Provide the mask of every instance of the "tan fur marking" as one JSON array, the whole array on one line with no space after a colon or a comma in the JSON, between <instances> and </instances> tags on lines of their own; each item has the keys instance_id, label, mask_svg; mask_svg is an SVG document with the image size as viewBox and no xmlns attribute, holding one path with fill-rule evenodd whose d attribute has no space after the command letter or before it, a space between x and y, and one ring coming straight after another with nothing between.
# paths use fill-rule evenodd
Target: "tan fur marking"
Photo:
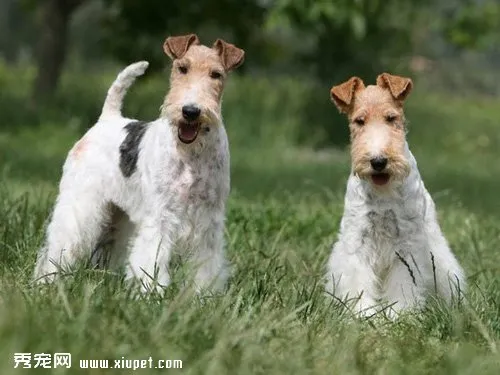
<instances>
[{"instance_id":1,"label":"tan fur marking","mask_svg":"<svg viewBox=\"0 0 500 375\"><path fill-rule=\"evenodd\" d=\"M169 37L165 40L163 47L165 52L171 59L175 59L183 57L191 45L199 45L199 40L196 34L190 34L189 35Z\"/></svg>"},{"instance_id":2,"label":"tan fur marking","mask_svg":"<svg viewBox=\"0 0 500 375\"><path fill-rule=\"evenodd\" d=\"M244 61L245 54L243 50L238 48L232 44L226 42L223 40L219 39L214 43L213 47L218 53L221 58L222 63L226 71L229 71L234 69L241 65Z\"/></svg>"},{"instance_id":3,"label":"tan fur marking","mask_svg":"<svg viewBox=\"0 0 500 375\"><path fill-rule=\"evenodd\" d=\"M70 152L70 153L75 159L79 159L79 158L87 148L87 141L85 137L81 139L74 145L74 146Z\"/></svg>"},{"instance_id":4,"label":"tan fur marking","mask_svg":"<svg viewBox=\"0 0 500 375\"><path fill-rule=\"evenodd\" d=\"M201 108L201 119L205 124L217 123L221 121L221 102L225 79L228 71L233 69L242 64L244 59L244 51L219 39L212 48L192 43L181 57L175 58L172 65L170 80L170 90L165 99L162 108L162 114L170 119L174 123L182 122L182 106L187 105L186 96L191 91L196 93L197 105Z\"/></svg>"},{"instance_id":5,"label":"tan fur marking","mask_svg":"<svg viewBox=\"0 0 500 375\"><path fill-rule=\"evenodd\" d=\"M407 97L411 91L413 87L413 83L411 79L386 73L381 73L377 78L377 85L383 88L388 88L392 95L394 99L401 101Z\"/></svg>"},{"instance_id":6,"label":"tan fur marking","mask_svg":"<svg viewBox=\"0 0 500 375\"><path fill-rule=\"evenodd\" d=\"M374 172L369 161L373 158L382 156L389 160L385 172L390 174L392 180L401 180L409 174L409 165L404 153L406 138L405 120L403 108L403 101L412 90L412 81L408 78L394 76L384 73L377 78L377 85L370 85L366 87L357 77L353 77L348 81L332 88L331 93L334 102L342 113L346 113L350 122L352 170L362 178L369 178ZM374 154L377 142L382 145L379 154Z\"/></svg>"},{"instance_id":7,"label":"tan fur marking","mask_svg":"<svg viewBox=\"0 0 500 375\"><path fill-rule=\"evenodd\" d=\"M348 113L350 109L356 91L366 88L363 82L359 77L351 77L348 81L337 86L332 87L330 92L331 98L334 103L337 107L341 113Z\"/></svg>"},{"instance_id":8,"label":"tan fur marking","mask_svg":"<svg viewBox=\"0 0 500 375\"><path fill-rule=\"evenodd\" d=\"M186 93L186 90L195 89L200 92L200 102L206 110L201 113L208 119L219 120L221 116L221 98L224 86L225 70L218 53L213 49L201 45L199 46L192 46L182 58L174 60L171 73L170 80L171 88L165 99L163 107L171 119L178 121L182 121L182 99ZM222 74L220 79L214 79L209 75L214 71ZM189 70L184 75L179 69L185 67Z\"/></svg>"}]
</instances>

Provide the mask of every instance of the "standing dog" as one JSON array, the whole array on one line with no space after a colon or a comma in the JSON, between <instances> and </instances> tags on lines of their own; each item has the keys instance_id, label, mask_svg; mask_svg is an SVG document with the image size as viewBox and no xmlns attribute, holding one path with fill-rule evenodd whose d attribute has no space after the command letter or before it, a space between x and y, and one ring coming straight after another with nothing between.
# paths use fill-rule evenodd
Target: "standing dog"
<instances>
[{"instance_id":1,"label":"standing dog","mask_svg":"<svg viewBox=\"0 0 500 375\"><path fill-rule=\"evenodd\" d=\"M352 172L348 179L344 212L340 227L340 232L328 263L327 291L339 299L356 298L356 311L363 315L371 315L376 311L375 306L381 302L387 302L393 304L389 313L394 316L400 311L421 306L427 296L434 293L439 295L449 302L465 288L464 273L450 249L437 221L434 202L425 187L418 170L416 161L406 142L406 126L403 108L403 103L410 93L413 85L410 79L384 73L378 76L376 85L365 86L361 79L354 77L346 82L331 89L331 97L340 112L347 114L350 123Z\"/></svg>"},{"instance_id":2,"label":"standing dog","mask_svg":"<svg viewBox=\"0 0 500 375\"><path fill-rule=\"evenodd\" d=\"M71 150L64 165L59 194L47 232L46 244L40 250L35 271L36 280L51 280L62 270L69 268L79 259L90 258L92 251L111 235L113 243L108 263L110 267L125 266L127 279L140 279L143 292L154 289L161 291L170 281L168 266L172 253L176 252L186 257L196 269L194 280L198 290L212 286L218 290L224 285L227 275L224 253L224 231L225 207L230 187L228 141L221 114L221 99L227 74L244 62L244 51L220 39L211 47L201 46L196 34L166 38L163 51L173 60L169 91L162 106L161 117L150 123L121 117L121 107L125 93L136 78L144 73L148 63L141 62L131 65L121 72L109 90L100 119Z\"/></svg>"}]
</instances>

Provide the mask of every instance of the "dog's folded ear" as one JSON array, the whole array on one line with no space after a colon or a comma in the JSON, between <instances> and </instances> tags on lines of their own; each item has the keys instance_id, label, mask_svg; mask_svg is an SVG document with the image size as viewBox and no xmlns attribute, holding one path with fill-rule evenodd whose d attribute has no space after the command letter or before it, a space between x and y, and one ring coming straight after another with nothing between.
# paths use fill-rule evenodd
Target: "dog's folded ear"
<instances>
[{"instance_id":1,"label":"dog's folded ear","mask_svg":"<svg viewBox=\"0 0 500 375\"><path fill-rule=\"evenodd\" d=\"M221 57L222 63L226 71L232 70L238 67L243 64L245 55L245 51L241 49L232 44L228 43L221 39L217 39L212 48L216 50Z\"/></svg>"},{"instance_id":2,"label":"dog's folded ear","mask_svg":"<svg viewBox=\"0 0 500 375\"><path fill-rule=\"evenodd\" d=\"M347 81L337 86L333 86L330 92L331 98L334 103L341 113L348 113L353 105L354 95L356 91L365 87L364 82L358 77L352 77Z\"/></svg>"},{"instance_id":3,"label":"dog's folded ear","mask_svg":"<svg viewBox=\"0 0 500 375\"><path fill-rule=\"evenodd\" d=\"M190 35L168 37L165 41L163 47L166 54L172 59L178 59L183 57L188 50L191 45L196 45L201 44L196 34L188 34Z\"/></svg>"},{"instance_id":4,"label":"dog's folded ear","mask_svg":"<svg viewBox=\"0 0 500 375\"><path fill-rule=\"evenodd\" d=\"M411 91L413 87L413 81L409 78L393 75L386 73L381 73L377 78L377 85L380 87L389 89L390 92L394 99L400 101L404 101L407 97Z\"/></svg>"}]
</instances>

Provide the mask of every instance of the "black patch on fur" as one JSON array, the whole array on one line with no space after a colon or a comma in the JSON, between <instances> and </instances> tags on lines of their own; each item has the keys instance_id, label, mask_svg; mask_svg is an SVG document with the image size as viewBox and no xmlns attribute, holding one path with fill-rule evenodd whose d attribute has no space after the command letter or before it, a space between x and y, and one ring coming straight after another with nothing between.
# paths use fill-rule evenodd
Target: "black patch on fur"
<instances>
[{"instance_id":1,"label":"black patch on fur","mask_svg":"<svg viewBox=\"0 0 500 375\"><path fill-rule=\"evenodd\" d=\"M119 148L120 154L120 169L125 177L130 177L134 173L137 168L137 164L139 156L139 146L148 126L148 122L139 121L135 121L126 125L124 128L127 132L126 136Z\"/></svg>"},{"instance_id":2,"label":"black patch on fur","mask_svg":"<svg viewBox=\"0 0 500 375\"><path fill-rule=\"evenodd\" d=\"M406 260L396 251L395 253L400 261L406 266L408 270L414 284L416 287L416 280L413 272L410 266Z\"/></svg>"}]
</instances>

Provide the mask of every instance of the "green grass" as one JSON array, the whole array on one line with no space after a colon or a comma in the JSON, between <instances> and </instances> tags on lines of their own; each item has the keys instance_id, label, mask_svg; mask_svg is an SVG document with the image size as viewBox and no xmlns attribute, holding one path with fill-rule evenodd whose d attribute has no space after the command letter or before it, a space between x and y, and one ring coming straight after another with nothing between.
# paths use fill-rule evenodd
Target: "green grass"
<instances>
[{"instance_id":1,"label":"green grass","mask_svg":"<svg viewBox=\"0 0 500 375\"><path fill-rule=\"evenodd\" d=\"M136 370L140 373L239 374L500 374L500 210L498 197L500 174L498 159L500 111L494 101L452 98L416 92L409 103L408 116L412 126L408 137L427 186L436 201L443 230L466 271L470 286L466 305L449 307L432 300L424 312L408 315L393 323L380 317L368 320L354 320L349 312L323 296L319 281L341 218L345 183L349 169L349 157L345 150L346 124L326 99L318 104L322 112L307 123L308 110L301 101L311 89L293 82L277 83L265 80L234 79L225 98L225 115L231 143L232 187L227 220L227 253L235 271L225 294L203 299L180 291L177 277L164 299L134 300L118 276L82 269L60 283L41 289L30 284L36 252L43 238L43 229L54 200L64 155L81 133L81 117L33 126L4 127L0 134L0 359L0 375L23 373L13 369L13 352L43 353L70 352L73 356L73 368L53 373L131 373L131 370L78 370L79 359L148 359L183 359L183 370ZM152 116L161 101L160 86L151 81L141 86L128 102L128 112ZM101 83L98 96L78 94L83 108L98 107L106 85ZM341 147L316 150L308 146L317 142Z\"/></svg>"}]
</instances>

